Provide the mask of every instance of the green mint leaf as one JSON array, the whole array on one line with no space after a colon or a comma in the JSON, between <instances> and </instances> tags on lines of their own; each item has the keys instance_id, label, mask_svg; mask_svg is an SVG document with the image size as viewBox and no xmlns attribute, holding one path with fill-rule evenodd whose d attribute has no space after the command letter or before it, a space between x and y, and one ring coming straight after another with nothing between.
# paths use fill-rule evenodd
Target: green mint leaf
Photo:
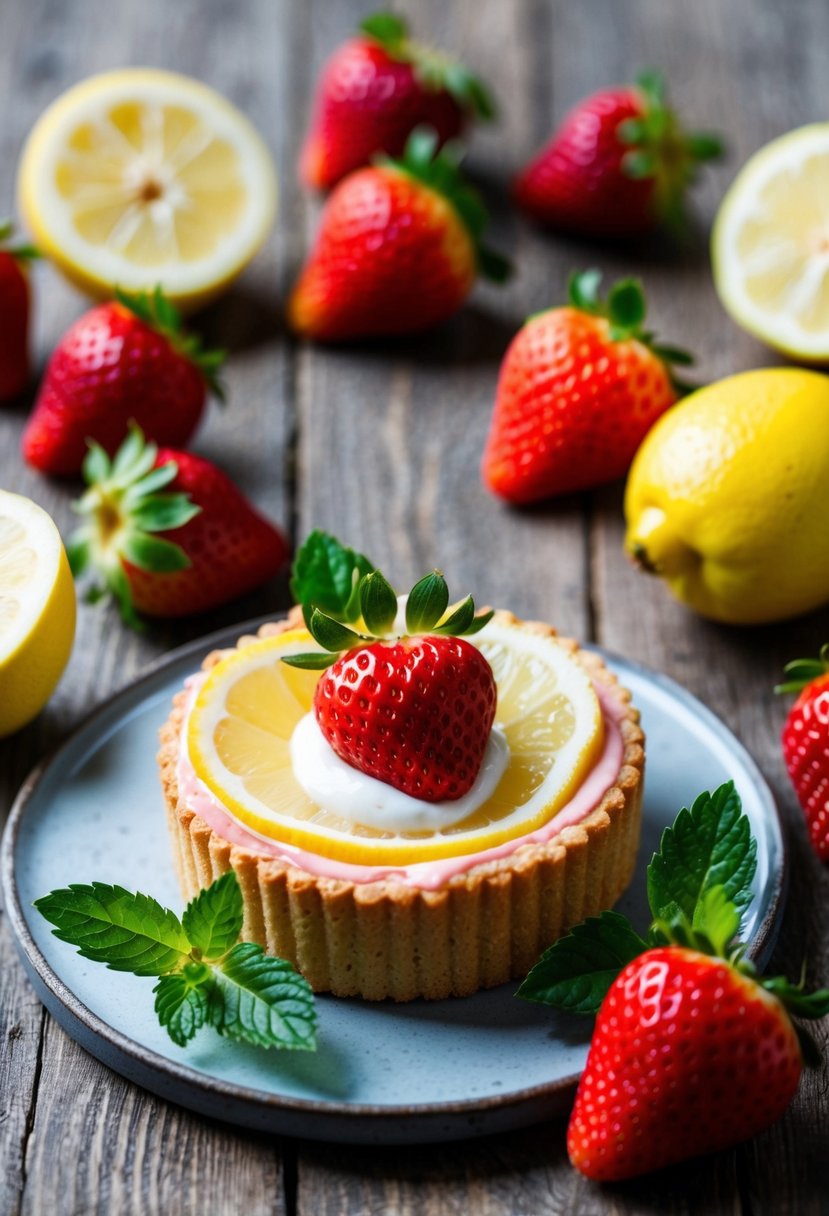
<instances>
[{"instance_id":1,"label":"green mint leaf","mask_svg":"<svg viewBox=\"0 0 829 1216\"><path fill-rule=\"evenodd\" d=\"M186 965L182 972L162 976L154 988L155 998L154 1007L160 1024L166 1028L170 1037L178 1046L185 1047L207 1020L211 993L216 983L209 968L199 963L191 963Z\"/></svg>"},{"instance_id":2,"label":"green mint leaf","mask_svg":"<svg viewBox=\"0 0 829 1216\"><path fill-rule=\"evenodd\" d=\"M362 616L368 630L373 635L382 635L390 629L397 614L397 598L393 589L379 570L375 570L364 577L360 583L360 603Z\"/></svg>"},{"instance_id":3,"label":"green mint leaf","mask_svg":"<svg viewBox=\"0 0 829 1216\"><path fill-rule=\"evenodd\" d=\"M201 508L193 502L187 493L149 494L143 493L131 513L131 520L137 528L147 532L155 532L172 530L184 525L201 512Z\"/></svg>"},{"instance_id":4,"label":"green mint leaf","mask_svg":"<svg viewBox=\"0 0 829 1216\"><path fill-rule=\"evenodd\" d=\"M140 569L156 573L171 573L189 568L191 563L183 549L178 544L138 531L130 531L124 538L120 550L122 556Z\"/></svg>"},{"instance_id":5,"label":"green mint leaf","mask_svg":"<svg viewBox=\"0 0 829 1216\"><path fill-rule=\"evenodd\" d=\"M336 657L330 652L308 652L286 656L282 656L281 661L288 665L303 670L324 670L331 666Z\"/></svg>"},{"instance_id":6,"label":"green mint leaf","mask_svg":"<svg viewBox=\"0 0 829 1216\"><path fill-rule=\"evenodd\" d=\"M182 916L182 924L192 947L208 960L221 956L235 944L241 931L243 919L243 900L236 873L231 870L198 894L187 906Z\"/></svg>"},{"instance_id":7,"label":"green mint leaf","mask_svg":"<svg viewBox=\"0 0 829 1216\"><path fill-rule=\"evenodd\" d=\"M448 587L442 574L435 570L417 582L409 594L406 606L406 626L409 634L429 632L438 622L446 611L449 599Z\"/></svg>"},{"instance_id":8,"label":"green mint leaf","mask_svg":"<svg viewBox=\"0 0 829 1216\"><path fill-rule=\"evenodd\" d=\"M726 896L741 914L752 899L751 885L756 866L756 842L752 838L749 821L742 811L740 798L732 782L727 782L713 793L705 792L698 797L690 810L682 808L672 826L663 831L659 852L655 854L648 868L648 899L654 919L665 918L666 909L675 903L691 924L699 924L699 908L707 890L722 885Z\"/></svg>"},{"instance_id":9,"label":"green mint leaf","mask_svg":"<svg viewBox=\"0 0 829 1216\"><path fill-rule=\"evenodd\" d=\"M692 928L696 932L704 935L713 948L714 953L720 957L727 957L731 945L739 931L740 925L740 915L734 903L729 898L723 885L717 885L706 889L695 907Z\"/></svg>"},{"instance_id":10,"label":"green mint leaf","mask_svg":"<svg viewBox=\"0 0 829 1216\"><path fill-rule=\"evenodd\" d=\"M361 554L344 546L334 537L320 530L315 530L309 536L296 555L292 569L291 590L296 602L305 605L314 605L330 615L347 620L357 619L359 605L353 603L354 592L360 579L375 569L371 562Z\"/></svg>"},{"instance_id":11,"label":"green mint leaf","mask_svg":"<svg viewBox=\"0 0 829 1216\"><path fill-rule=\"evenodd\" d=\"M266 955L260 946L246 941L235 946L216 970L217 990L211 1003L210 1014L212 1023L221 1034L259 1046L311 1050L316 1047L316 1016L312 992L306 980L295 971L287 961Z\"/></svg>"},{"instance_id":12,"label":"green mint leaf","mask_svg":"<svg viewBox=\"0 0 829 1216\"><path fill-rule=\"evenodd\" d=\"M517 995L524 999L579 1013L596 1013L611 985L623 967L646 950L649 946L634 930L627 918L610 910L577 925L568 935L554 943L542 956L518 989Z\"/></svg>"},{"instance_id":13,"label":"green mint leaf","mask_svg":"<svg viewBox=\"0 0 829 1216\"><path fill-rule=\"evenodd\" d=\"M96 962L103 962L111 969L147 976L163 975L179 966L189 955L190 945L178 918L150 896L131 893L119 886L93 883L75 884L55 891L35 901L35 907L56 927L53 931L58 938L76 947L82 956Z\"/></svg>"},{"instance_id":14,"label":"green mint leaf","mask_svg":"<svg viewBox=\"0 0 829 1216\"><path fill-rule=\"evenodd\" d=\"M308 621L308 627L314 639L327 651L338 652L351 649L359 644L371 640L356 632L314 607Z\"/></svg>"}]
</instances>

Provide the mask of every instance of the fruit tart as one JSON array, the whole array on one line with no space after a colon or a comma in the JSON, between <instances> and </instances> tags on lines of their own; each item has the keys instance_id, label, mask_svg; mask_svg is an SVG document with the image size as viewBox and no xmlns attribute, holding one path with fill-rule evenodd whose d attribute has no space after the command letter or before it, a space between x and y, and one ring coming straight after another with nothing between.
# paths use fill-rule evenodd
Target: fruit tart
<instances>
[{"instance_id":1,"label":"fruit tart","mask_svg":"<svg viewBox=\"0 0 829 1216\"><path fill-rule=\"evenodd\" d=\"M297 555L291 587L301 606L226 650L212 652L178 695L161 735L160 768L175 862L186 900L232 867L238 877L246 907L242 936L293 962L315 990L372 1000L458 997L525 975L545 947L578 922L613 905L631 880L639 837L645 743L631 699L596 654L581 650L545 624L520 621L507 611L476 613L471 597L450 606L446 581L435 570L400 599L367 559L316 531Z\"/></svg>"}]
</instances>

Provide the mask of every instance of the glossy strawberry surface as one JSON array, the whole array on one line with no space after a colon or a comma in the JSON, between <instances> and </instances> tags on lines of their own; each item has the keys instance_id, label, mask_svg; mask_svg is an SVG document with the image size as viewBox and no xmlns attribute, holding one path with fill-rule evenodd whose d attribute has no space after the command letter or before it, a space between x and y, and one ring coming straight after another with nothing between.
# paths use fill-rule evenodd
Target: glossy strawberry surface
<instances>
[{"instance_id":1,"label":"glossy strawberry surface","mask_svg":"<svg viewBox=\"0 0 829 1216\"><path fill-rule=\"evenodd\" d=\"M18 396L27 385L30 375L30 367L28 343L29 337L30 294L27 274L21 263L12 253L0 249L0 403L8 401Z\"/></svg>"},{"instance_id":2,"label":"glossy strawberry surface","mask_svg":"<svg viewBox=\"0 0 829 1216\"><path fill-rule=\"evenodd\" d=\"M362 337L401 334L427 328L448 318L460 307L473 285L478 269L474 242L450 200L396 166L364 169L348 176L332 194L324 210L315 247L289 300L288 319L296 333L320 340L344 340Z\"/></svg>"},{"instance_id":3,"label":"glossy strawberry surface","mask_svg":"<svg viewBox=\"0 0 829 1216\"><path fill-rule=\"evenodd\" d=\"M722 1149L758 1133L779 1118L794 1095L803 1065L796 1032L781 1002L723 961L678 946L651 949L627 965L611 986L600 1009L568 1128L567 1143L571 1161L584 1175L602 1182L640 1175L690 1157Z\"/></svg>"},{"instance_id":4,"label":"glossy strawberry surface","mask_svg":"<svg viewBox=\"0 0 829 1216\"><path fill-rule=\"evenodd\" d=\"M368 164L374 154L382 151L395 158L402 153L410 132L419 125L427 125L437 132L440 144L462 132L465 113L447 89L426 87L418 78L413 63L393 58L379 42L358 36L338 48L326 64L317 87L310 128L301 153L300 176L305 185L322 189L330 188L352 171Z\"/></svg>"},{"instance_id":5,"label":"glossy strawberry surface","mask_svg":"<svg viewBox=\"0 0 829 1216\"><path fill-rule=\"evenodd\" d=\"M633 236L649 230L657 220L653 208L655 178L633 178L623 171L623 159L631 149L619 138L618 127L627 120L641 118L644 113L643 96L635 87L602 90L582 101L568 114L552 138L523 170L514 185L514 196L520 207L534 218L555 228L596 236Z\"/></svg>"},{"instance_id":6,"label":"glossy strawberry surface","mask_svg":"<svg viewBox=\"0 0 829 1216\"><path fill-rule=\"evenodd\" d=\"M23 436L24 459L43 472L61 475L78 474L87 450L87 439L95 439L111 456L126 436L130 421L138 423L147 436L161 443L180 447L190 439L202 415L206 398L206 382L198 367L172 347L170 341L119 303L106 303L89 310L67 331L52 355L32 413Z\"/></svg>"},{"instance_id":7,"label":"glossy strawberry surface","mask_svg":"<svg viewBox=\"0 0 829 1216\"><path fill-rule=\"evenodd\" d=\"M789 711L782 735L783 752L788 771L806 818L810 839L816 853L822 861L829 861L829 673L807 684Z\"/></svg>"},{"instance_id":8,"label":"glossy strawberry surface","mask_svg":"<svg viewBox=\"0 0 829 1216\"><path fill-rule=\"evenodd\" d=\"M129 582L134 608L147 615L161 617L178 617L200 612L230 601L254 589L278 572L288 556L288 545L282 533L255 509L227 475L209 461L192 453L160 448L155 461L156 469L174 460L178 468L176 478L164 489L168 492L186 493L201 512L182 526L156 535L181 547L190 562L189 568L168 572L157 572L140 569L123 557L122 563Z\"/></svg>"},{"instance_id":9,"label":"glossy strawberry surface","mask_svg":"<svg viewBox=\"0 0 829 1216\"><path fill-rule=\"evenodd\" d=\"M506 500L520 504L595 486L624 475L643 437L654 422L678 397L665 363L638 339L612 341L608 320L563 306L532 317L515 337L504 358L498 382L494 412L483 461L483 477L488 488Z\"/></svg>"},{"instance_id":10,"label":"glossy strawberry surface","mask_svg":"<svg viewBox=\"0 0 829 1216\"><path fill-rule=\"evenodd\" d=\"M320 676L313 707L321 730L336 753L350 765L414 797L434 802L461 797L472 787L481 765L495 714L497 691L491 668L481 652L459 637L429 636L390 642L377 642L347 652Z\"/></svg>"}]
</instances>

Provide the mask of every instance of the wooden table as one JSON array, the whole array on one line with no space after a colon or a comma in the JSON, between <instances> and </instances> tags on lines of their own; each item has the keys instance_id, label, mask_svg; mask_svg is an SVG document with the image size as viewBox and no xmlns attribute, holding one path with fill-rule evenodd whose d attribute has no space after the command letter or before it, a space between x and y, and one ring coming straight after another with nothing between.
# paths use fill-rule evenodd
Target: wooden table
<instances>
[{"instance_id":1,"label":"wooden table","mask_svg":"<svg viewBox=\"0 0 829 1216\"><path fill-rule=\"evenodd\" d=\"M776 360L726 318L713 292L705 238L710 219L737 166L765 140L828 112L829 11L824 0L699 0L684 4L662 0L418 0L407 5L420 32L461 53L495 86L503 107L500 124L476 134L468 165L494 212L492 242L514 255L518 272L506 289L480 286L462 314L437 332L410 341L328 350L295 343L284 331L279 309L313 234L319 204L298 189L294 172L313 79L325 56L372 6L355 0L1 0L0 19L0 214L12 210L14 167L23 139L45 104L87 74L125 63L154 63L196 75L224 92L254 119L279 160L282 194L277 229L238 286L199 320L208 337L229 347L229 407L212 410L195 448L220 463L296 540L314 526L329 528L370 554L401 586L436 563L480 601L503 604L665 671L701 697L752 750L776 792L791 836L792 887L774 966L795 977L806 957L811 981L829 983L829 875L814 859L781 762L778 737L786 706L771 691L786 658L814 652L829 635L827 612L774 628L730 630L695 619L623 560L620 486L521 512L506 510L482 491L477 471L500 357L525 315L561 299L569 268L596 264L610 276L633 272L644 277L659 332L697 351L702 380ZM267 1138L199 1118L133 1087L86 1055L47 1016L26 980L0 916L0 1212L41 1214L200 1213L289 1214L396 1213L540 1216L545 1213L815 1213L829 1210L827 1069L806 1074L790 1111L773 1129L738 1149L622 1187L597 1188L570 1170L562 1121L486 1141L381 1151ZM694 125L727 131L730 161L703 176L695 237L680 251L656 240L614 249L535 232L509 207L506 183L572 101L605 83L628 80L644 64L665 67L677 101ZM108 608L81 607L74 657L54 699L38 720L0 747L0 807L7 808L27 771L79 718L158 656L186 639L288 604L285 580L207 617L131 634ZM30 400L0 415L0 485L34 497L68 530L76 485L48 481L23 466L17 449ZM38 363L85 304L49 266L36 269Z\"/></svg>"}]
</instances>

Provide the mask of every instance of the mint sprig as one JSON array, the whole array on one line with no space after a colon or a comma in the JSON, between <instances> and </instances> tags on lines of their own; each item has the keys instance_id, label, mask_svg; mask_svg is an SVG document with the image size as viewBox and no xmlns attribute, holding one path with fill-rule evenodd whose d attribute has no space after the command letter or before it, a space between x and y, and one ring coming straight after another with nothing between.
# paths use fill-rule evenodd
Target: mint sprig
<instances>
[{"instance_id":1,"label":"mint sprig","mask_svg":"<svg viewBox=\"0 0 829 1216\"><path fill-rule=\"evenodd\" d=\"M348 622L357 620L360 615L360 602L356 592L360 579L373 572L374 567L370 560L356 551L344 546L333 536L321 530L313 530L296 555L289 587L297 604L312 604L339 621Z\"/></svg>"},{"instance_id":2,"label":"mint sprig","mask_svg":"<svg viewBox=\"0 0 829 1216\"><path fill-rule=\"evenodd\" d=\"M613 981L627 964L653 946L666 944L691 948L724 959L742 973L756 978L756 968L744 957L746 946L737 939L742 914L751 901L751 886L756 866L756 845L733 782L725 783L712 793L701 794L690 809L681 809L672 827L664 831L660 848L648 866L648 898L653 919L645 938L638 935L626 917L610 911L584 921L546 951L516 992L521 998L580 1013L596 1013ZM829 1013L829 989L807 994L802 985L777 977L757 980L792 1013L802 1018L817 1018Z\"/></svg>"},{"instance_id":3,"label":"mint sprig","mask_svg":"<svg viewBox=\"0 0 829 1216\"><path fill-rule=\"evenodd\" d=\"M113 969L156 978L154 1007L159 1021L176 1044L184 1047L207 1022L224 1036L263 1047L315 1050L317 1022L313 995L307 981L285 960L267 955L254 943L237 941L243 918L243 902L236 875L231 871L198 894L187 906L181 918L149 896L102 883L72 884L38 899L34 905L52 925L55 936L76 947L83 956Z\"/></svg>"}]
</instances>

